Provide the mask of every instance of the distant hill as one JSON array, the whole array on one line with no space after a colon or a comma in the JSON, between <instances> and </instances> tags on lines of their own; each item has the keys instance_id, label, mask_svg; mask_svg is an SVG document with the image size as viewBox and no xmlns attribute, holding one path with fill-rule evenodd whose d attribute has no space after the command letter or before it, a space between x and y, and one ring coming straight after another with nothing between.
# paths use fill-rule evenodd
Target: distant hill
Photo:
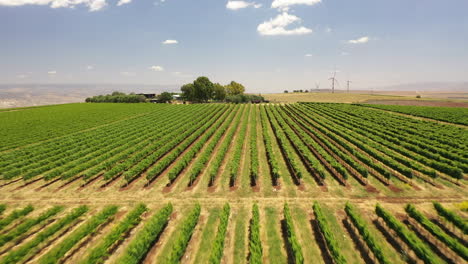
<instances>
[{"instance_id":1,"label":"distant hill","mask_svg":"<svg viewBox=\"0 0 468 264\"><path fill-rule=\"evenodd\" d=\"M119 91L129 93L133 92L138 93L160 93L164 91L174 92L179 91L180 87L179 85L141 85L131 84L127 85L103 84L96 85L90 84L79 85L63 84L4 84L0 86L0 108L20 107L41 105L58 104L78 102L84 102L85 98L96 95L110 93L114 91Z\"/></svg>"}]
</instances>

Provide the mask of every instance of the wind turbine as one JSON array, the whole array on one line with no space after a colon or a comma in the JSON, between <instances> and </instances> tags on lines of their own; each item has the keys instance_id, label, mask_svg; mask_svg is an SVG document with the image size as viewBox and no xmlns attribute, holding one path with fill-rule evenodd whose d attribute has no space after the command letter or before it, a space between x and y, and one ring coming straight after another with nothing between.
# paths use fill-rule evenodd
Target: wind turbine
<instances>
[{"instance_id":1,"label":"wind turbine","mask_svg":"<svg viewBox=\"0 0 468 264\"><path fill-rule=\"evenodd\" d=\"M352 83L349 79L347 82L347 93L349 93L350 82L351 83Z\"/></svg>"},{"instance_id":2,"label":"wind turbine","mask_svg":"<svg viewBox=\"0 0 468 264\"><path fill-rule=\"evenodd\" d=\"M335 82L339 83L338 82L336 78L336 72L337 74L336 68L333 73L333 76L328 79L331 80L332 80L332 93L334 93L335 83Z\"/></svg>"},{"instance_id":3,"label":"wind turbine","mask_svg":"<svg viewBox=\"0 0 468 264\"><path fill-rule=\"evenodd\" d=\"M315 83L316 90L319 91L320 87L320 83Z\"/></svg>"}]
</instances>

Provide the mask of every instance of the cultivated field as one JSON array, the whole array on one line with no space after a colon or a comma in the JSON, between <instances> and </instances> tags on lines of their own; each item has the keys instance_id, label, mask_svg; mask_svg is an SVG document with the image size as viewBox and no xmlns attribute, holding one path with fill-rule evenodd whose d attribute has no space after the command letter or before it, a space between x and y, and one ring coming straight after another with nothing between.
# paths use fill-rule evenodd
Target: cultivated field
<instances>
[{"instance_id":1,"label":"cultivated field","mask_svg":"<svg viewBox=\"0 0 468 264\"><path fill-rule=\"evenodd\" d=\"M395 109L379 109L360 105L311 103L250 105L210 104L179 105L153 104L74 104L0 111L0 263L408 263L464 263L468 261L467 214L468 134L464 114L454 114L449 110L438 116L426 108L423 114L416 108L394 113ZM445 124L430 119L442 116ZM424 120L407 114L423 115Z\"/></svg>"}]
</instances>

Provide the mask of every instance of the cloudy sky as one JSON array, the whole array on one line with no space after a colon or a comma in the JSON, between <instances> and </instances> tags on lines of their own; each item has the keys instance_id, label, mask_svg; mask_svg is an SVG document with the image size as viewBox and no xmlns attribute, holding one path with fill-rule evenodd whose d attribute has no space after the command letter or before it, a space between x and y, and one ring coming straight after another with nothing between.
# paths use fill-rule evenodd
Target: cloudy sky
<instances>
[{"instance_id":1,"label":"cloudy sky","mask_svg":"<svg viewBox=\"0 0 468 264\"><path fill-rule=\"evenodd\" d=\"M0 83L102 83L183 84L200 75L208 76L214 81L224 83L234 80L244 83L251 92L272 92L287 89L311 89L319 82L322 89L331 86L327 79L335 68L342 87L348 78L359 88L418 82L445 81L468 81L468 0L267 0L245 1L210 0L0 0Z\"/></svg>"}]
</instances>

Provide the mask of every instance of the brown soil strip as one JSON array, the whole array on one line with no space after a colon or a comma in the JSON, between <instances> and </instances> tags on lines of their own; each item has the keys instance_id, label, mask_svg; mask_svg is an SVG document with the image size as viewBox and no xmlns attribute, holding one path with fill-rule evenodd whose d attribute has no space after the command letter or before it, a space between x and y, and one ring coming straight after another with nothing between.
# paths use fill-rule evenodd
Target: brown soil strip
<instances>
[{"instance_id":1,"label":"brown soil strip","mask_svg":"<svg viewBox=\"0 0 468 264\"><path fill-rule=\"evenodd\" d=\"M60 261L60 263L63 263L70 259L82 249L87 247L89 243L93 241L95 237L96 236L104 230L114 219L109 219L109 220L102 224L101 225L96 231L90 234L76 245L74 245L74 248L69 251ZM117 218L117 217L118 216L114 217Z\"/></svg>"},{"instance_id":2,"label":"brown soil strip","mask_svg":"<svg viewBox=\"0 0 468 264\"><path fill-rule=\"evenodd\" d=\"M451 237L457 239L459 242L460 243L466 247L468 247L468 240L464 239L463 236L462 232L454 232L451 230L445 225L437 219L433 218L432 217L431 222L432 222L438 226L446 233Z\"/></svg>"},{"instance_id":3,"label":"brown soil strip","mask_svg":"<svg viewBox=\"0 0 468 264\"><path fill-rule=\"evenodd\" d=\"M57 188L56 191L62 190L64 188L70 185L78 180L83 178L83 175L79 175L81 176L75 177L73 179L69 180L68 181Z\"/></svg>"},{"instance_id":4,"label":"brown soil strip","mask_svg":"<svg viewBox=\"0 0 468 264\"><path fill-rule=\"evenodd\" d=\"M20 176L19 178L8 182L1 185L0 184L0 188L6 186L7 186L22 180L22 179Z\"/></svg>"},{"instance_id":5,"label":"brown soil strip","mask_svg":"<svg viewBox=\"0 0 468 264\"><path fill-rule=\"evenodd\" d=\"M156 263L156 261L157 257L160 252L160 250L159 250L162 246L164 241L168 240L168 236L172 235L175 229L175 225L174 222L176 222L178 216L177 212L173 212L170 217L170 219L166 226L163 228L163 232L155 239L155 243L149 251L144 259L143 264L151 264ZM174 224L169 224L172 222Z\"/></svg>"},{"instance_id":6,"label":"brown soil strip","mask_svg":"<svg viewBox=\"0 0 468 264\"><path fill-rule=\"evenodd\" d=\"M358 231L351 222L348 218L342 219L342 223L345 228L349 234L356 247L365 263L368 264L378 263L375 258L372 252L368 247L366 243L362 239Z\"/></svg>"},{"instance_id":7,"label":"brown soil strip","mask_svg":"<svg viewBox=\"0 0 468 264\"><path fill-rule=\"evenodd\" d=\"M53 223L57 219L50 219L45 223L39 226L34 228L30 231L16 239L15 239L9 243L10 245L6 247L0 252L0 256L4 254L8 251L12 250L15 246L20 244L24 241L32 237L36 234L38 233L49 225Z\"/></svg>"},{"instance_id":8,"label":"brown soil strip","mask_svg":"<svg viewBox=\"0 0 468 264\"><path fill-rule=\"evenodd\" d=\"M38 177L38 178L25 183L22 185L14 189L14 191L16 191L28 186L37 182L43 179L43 177Z\"/></svg>"},{"instance_id":9,"label":"brown soil strip","mask_svg":"<svg viewBox=\"0 0 468 264\"><path fill-rule=\"evenodd\" d=\"M154 186L156 181L160 178L161 178L161 175L165 175L171 168L175 166L180 159L191 149L194 144L200 140L209 128L206 128L198 137L191 142L187 148L182 151L175 160L173 160L167 168L164 169L162 173L145 184L145 189L150 189ZM224 121L229 113L230 112L226 109L223 113L219 115L213 123L214 124L216 124L220 120ZM185 141L187 140L187 138L191 135L189 135L172 149L159 159L160 160L170 153ZM146 169L146 171L140 176L145 176L143 177L138 177L141 178L146 178L146 173L156 163L153 164L153 165ZM200 130L201 128L200 126L196 131ZM175 179L178 180L179 176ZM172 185L173 183L174 182L170 183Z\"/></svg>"},{"instance_id":10,"label":"brown soil strip","mask_svg":"<svg viewBox=\"0 0 468 264\"><path fill-rule=\"evenodd\" d=\"M334 262L331 253L330 253L326 244L325 239L316 220L312 219L310 222L315 238L315 240L317 244L320 249L321 253L324 263L329 264L334 264Z\"/></svg>"},{"instance_id":11,"label":"brown soil strip","mask_svg":"<svg viewBox=\"0 0 468 264\"><path fill-rule=\"evenodd\" d=\"M77 189L79 190L83 190L86 186L91 185L96 182L99 178L103 176L104 173L101 173L96 176L88 180L84 183L80 185L81 186Z\"/></svg>"},{"instance_id":12,"label":"brown soil strip","mask_svg":"<svg viewBox=\"0 0 468 264\"><path fill-rule=\"evenodd\" d=\"M416 256L412 250L400 239L396 233L385 225L385 223L382 223L380 219L377 219L372 221L372 222L375 226L382 234L390 245L392 245L397 252L400 252L401 255L404 260L410 263L419 263L421 262Z\"/></svg>"},{"instance_id":13,"label":"brown soil strip","mask_svg":"<svg viewBox=\"0 0 468 264\"><path fill-rule=\"evenodd\" d=\"M201 215L193 233L191 237L181 261L182 264L187 264L194 260L195 259L197 250L200 245L199 241L202 234L203 229L206 225L207 220L207 216Z\"/></svg>"},{"instance_id":14,"label":"brown soil strip","mask_svg":"<svg viewBox=\"0 0 468 264\"><path fill-rule=\"evenodd\" d=\"M384 178L381 174L371 168L362 162L353 155L343 147L339 144L325 135L320 131L316 129L317 133L318 133L328 139L328 140L342 151L354 158L354 159L362 165L366 167L373 176L381 176L377 178L377 179L386 185L389 185L388 180ZM394 176L405 183L412 185L413 184L402 175L399 174L399 173L380 162L356 146L340 136L344 142L351 146L362 154L366 156L374 162L380 163L383 166L392 173L393 177ZM288 107L288 108L291 112L295 114L296 117L300 118L298 114L292 108ZM301 118L303 121L308 123L315 127L316 125L309 122L308 121Z\"/></svg>"},{"instance_id":15,"label":"brown soil strip","mask_svg":"<svg viewBox=\"0 0 468 264\"><path fill-rule=\"evenodd\" d=\"M463 259L462 259L449 249L448 249L444 243L440 241L431 234L417 223L414 219L408 217L405 220L401 221L406 224L420 239L429 245L433 252L441 258L448 263L456 264L457 263L463 263Z\"/></svg>"}]
</instances>

